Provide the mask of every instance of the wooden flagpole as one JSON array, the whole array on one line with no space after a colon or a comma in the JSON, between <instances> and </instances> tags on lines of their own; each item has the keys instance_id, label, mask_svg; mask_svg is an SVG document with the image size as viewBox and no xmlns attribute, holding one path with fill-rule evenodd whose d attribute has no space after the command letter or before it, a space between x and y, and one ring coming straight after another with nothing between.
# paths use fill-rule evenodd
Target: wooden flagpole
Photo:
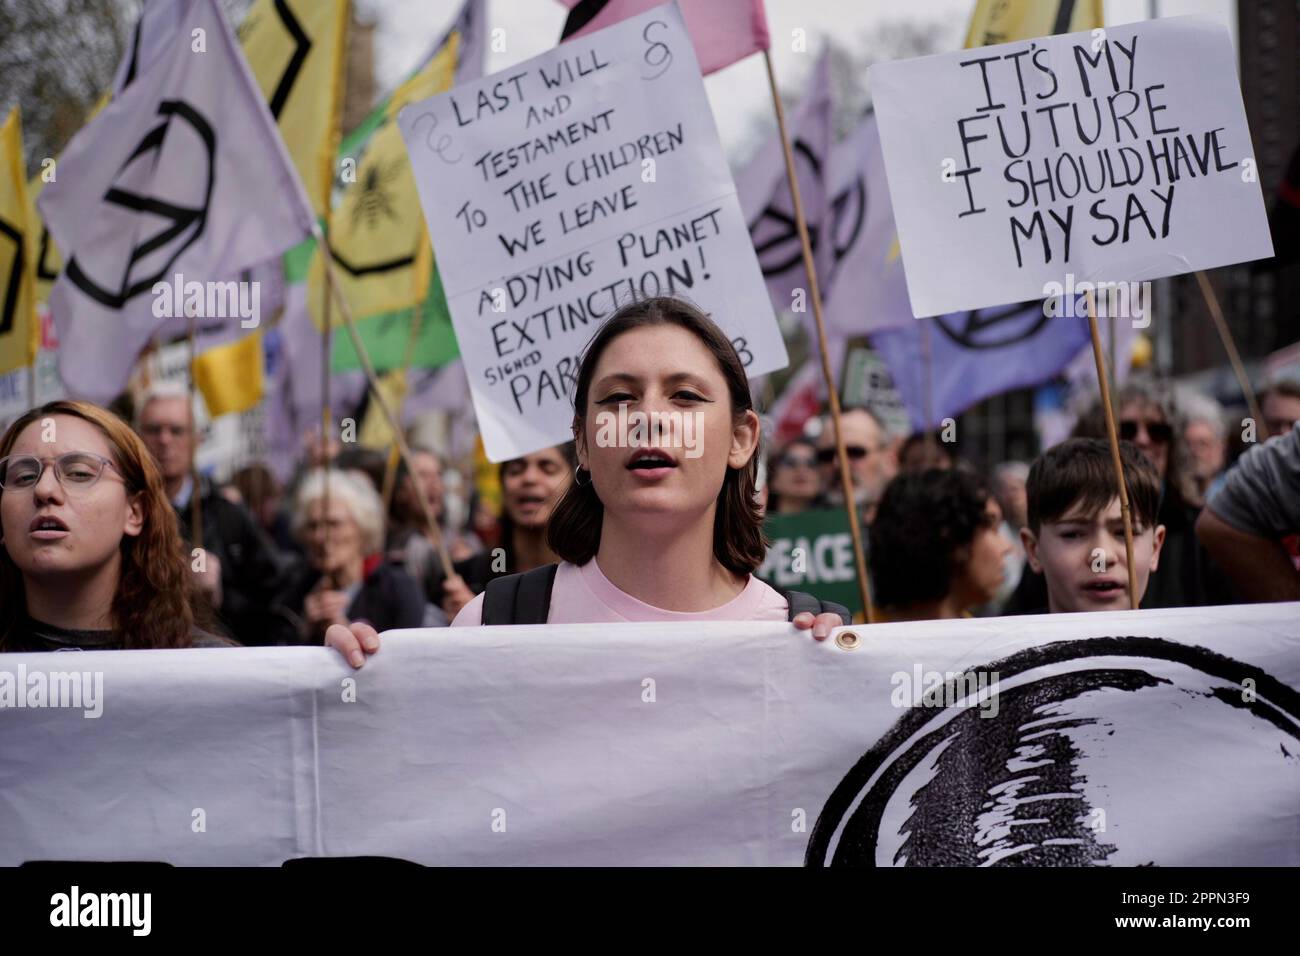
<instances>
[{"instance_id":1,"label":"wooden flagpole","mask_svg":"<svg viewBox=\"0 0 1300 956\"><path fill-rule=\"evenodd\" d=\"M433 518L418 475L413 466L410 450L400 427L400 423L389 406L379 386L378 379L341 288L335 272L336 267L328 244L318 226L314 230L318 242L325 253L326 280L330 291L335 299L369 385L372 401L376 404L387 421L395 437L401 456L415 484L422 512L445 575L450 578L455 573L439 527Z\"/></svg>"},{"instance_id":2,"label":"wooden flagpole","mask_svg":"<svg viewBox=\"0 0 1300 956\"><path fill-rule=\"evenodd\" d=\"M328 547L329 531L331 451L332 416L331 391L333 342L330 292L331 280L332 251L319 227L315 227L313 232L325 266L322 294L321 415L321 445L323 453L322 524L325 546ZM347 54L352 10L349 2L339 14L343 18L340 39L341 50L338 74L335 83L335 98L328 156L337 157L342 133L344 106L347 89ZM329 175L325 177L324 217L328 227L332 211L333 162L329 168Z\"/></svg>"},{"instance_id":3,"label":"wooden flagpole","mask_svg":"<svg viewBox=\"0 0 1300 956\"><path fill-rule=\"evenodd\" d=\"M1197 271L1196 276L1200 289L1246 401L1257 431L1263 428L1263 417L1253 388L1246 373L1233 337L1224 316L1219 302L1211 284L1203 271Z\"/></svg>"},{"instance_id":4,"label":"wooden flagpole","mask_svg":"<svg viewBox=\"0 0 1300 956\"><path fill-rule=\"evenodd\" d=\"M1117 355L1118 351L1117 338L1117 322L1114 309L1108 308L1108 339L1109 367L1111 378L1110 383L1114 388L1118 388L1118 372Z\"/></svg>"},{"instance_id":5,"label":"wooden flagpole","mask_svg":"<svg viewBox=\"0 0 1300 956\"><path fill-rule=\"evenodd\" d=\"M792 150L769 49L763 49L763 55L769 81L793 204L804 264L808 277L823 374L827 389L842 486L850 525L859 587L867 623L875 623L877 617L871 598L861 528L841 425L838 392L831 367L822 312L822 303L810 240L798 185Z\"/></svg>"},{"instance_id":6,"label":"wooden flagpole","mask_svg":"<svg viewBox=\"0 0 1300 956\"><path fill-rule=\"evenodd\" d=\"M1129 599L1131 609L1138 609L1138 597L1131 513L1126 483L1123 468L1108 378L1096 314L1095 295L1089 290L1086 294L1088 316L1092 345L1111 454L1117 482L1124 530Z\"/></svg>"}]
</instances>

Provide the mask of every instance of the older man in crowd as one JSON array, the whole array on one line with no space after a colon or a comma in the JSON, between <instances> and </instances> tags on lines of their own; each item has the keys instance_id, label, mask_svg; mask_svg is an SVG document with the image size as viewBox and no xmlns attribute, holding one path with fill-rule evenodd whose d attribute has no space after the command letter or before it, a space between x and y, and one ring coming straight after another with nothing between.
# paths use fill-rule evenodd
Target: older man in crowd
<instances>
[{"instance_id":1,"label":"older man in crowd","mask_svg":"<svg viewBox=\"0 0 1300 956\"><path fill-rule=\"evenodd\" d=\"M265 643L264 635L270 632L270 608L283 569L273 546L245 508L220 495L205 478L200 477L196 488L191 459L197 435L189 394L183 388L163 384L150 389L142 399L136 414L136 428L160 468L167 495L175 507L183 539L190 548L197 546L192 537L193 497L198 494L202 529L202 553L195 558L200 587L208 594L223 626L239 642L252 645Z\"/></svg>"},{"instance_id":2,"label":"older man in crowd","mask_svg":"<svg viewBox=\"0 0 1300 956\"><path fill-rule=\"evenodd\" d=\"M897 454L882 421L868 408L855 408L841 412L840 423L853 486L853 499L861 510L863 520L869 524L886 486L898 471ZM819 466L822 471L823 483L829 503L837 508L845 502L836 450L833 423L827 417L817 441Z\"/></svg>"}]
</instances>

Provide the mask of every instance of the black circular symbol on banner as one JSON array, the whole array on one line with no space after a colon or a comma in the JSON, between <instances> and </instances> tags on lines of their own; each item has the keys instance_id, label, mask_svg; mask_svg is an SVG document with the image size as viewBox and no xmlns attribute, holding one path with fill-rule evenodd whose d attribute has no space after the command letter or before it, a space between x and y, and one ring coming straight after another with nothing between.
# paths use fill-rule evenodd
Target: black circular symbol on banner
<instances>
[{"instance_id":1,"label":"black circular symbol on banner","mask_svg":"<svg viewBox=\"0 0 1300 956\"><path fill-rule=\"evenodd\" d=\"M1006 347L1030 338L1037 334L1049 318L1034 301L935 317L936 326L951 340L966 349L993 349Z\"/></svg>"},{"instance_id":2,"label":"black circular symbol on banner","mask_svg":"<svg viewBox=\"0 0 1300 956\"><path fill-rule=\"evenodd\" d=\"M1260 669L1201 647L1150 637L1120 636L1048 643L949 678L913 707L851 768L827 800L810 835L804 863L811 866L1001 866L1170 864L1185 839L1225 843L1235 826L1255 840L1253 865L1294 863L1297 851L1291 815L1279 820L1272 800L1293 790L1300 750L1300 693ZM1255 779L1226 781L1250 761L1227 768L1221 761L1249 751ZM972 678L983 676L997 706L986 713L972 692ZM1183 778L1188 762L1202 778L1198 801L1191 800ZM1164 774L1144 760L1154 754L1168 754L1176 770ZM1164 812L1168 829L1141 825ZM1223 833L1204 833L1208 820L1222 820ZM1203 747L1207 731L1217 736L1213 746ZM1180 805L1162 811L1161 799Z\"/></svg>"},{"instance_id":3,"label":"black circular symbol on banner","mask_svg":"<svg viewBox=\"0 0 1300 956\"><path fill-rule=\"evenodd\" d=\"M206 172L196 175L188 169L181 178L195 182L198 205L185 206L111 185L103 197L103 202L141 215L166 220L169 224L134 247L115 288L105 287L90 277L74 255L64 268L68 279L89 297L112 309L120 309L129 299L151 289L158 282L170 277L172 267L181 254L201 236L205 228L215 180L216 133L204 117L189 104L178 100L166 100L159 103L158 112L164 120L148 132L117 173L119 180L135 168L137 163L159 163L164 142L175 142L184 135L196 136L206 161ZM147 277L137 278L133 275L137 262L164 249L168 254L166 261ZM193 152L186 152L183 158L188 161Z\"/></svg>"}]
</instances>

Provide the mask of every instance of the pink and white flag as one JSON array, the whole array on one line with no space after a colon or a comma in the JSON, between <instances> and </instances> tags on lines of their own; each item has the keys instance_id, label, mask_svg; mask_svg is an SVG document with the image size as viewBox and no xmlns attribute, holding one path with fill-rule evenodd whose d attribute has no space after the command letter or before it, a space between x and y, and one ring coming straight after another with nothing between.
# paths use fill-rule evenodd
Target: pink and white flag
<instances>
[{"instance_id":1,"label":"pink and white flag","mask_svg":"<svg viewBox=\"0 0 1300 956\"><path fill-rule=\"evenodd\" d=\"M771 45L762 0L677 0L694 45L702 74L709 75ZM661 0L558 0L570 9L561 37L561 42L588 34L662 5Z\"/></svg>"}]
</instances>

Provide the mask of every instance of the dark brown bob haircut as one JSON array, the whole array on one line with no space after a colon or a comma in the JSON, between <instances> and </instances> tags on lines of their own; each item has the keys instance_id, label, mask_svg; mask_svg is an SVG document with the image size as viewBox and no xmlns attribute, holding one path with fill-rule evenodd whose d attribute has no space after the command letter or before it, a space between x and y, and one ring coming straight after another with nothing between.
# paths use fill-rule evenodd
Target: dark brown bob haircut
<instances>
[{"instance_id":1,"label":"dark brown bob haircut","mask_svg":"<svg viewBox=\"0 0 1300 956\"><path fill-rule=\"evenodd\" d=\"M733 422L738 422L753 405L744 366L726 334L704 313L690 302L671 296L639 298L619 308L596 332L584 351L575 382L573 431L576 438L584 433L589 392L600 356L614 339L635 329L673 324L692 333L714 357L728 387ZM728 467L718 497L713 533L713 553L721 565L738 574L750 574L762 564L768 543L763 533L763 519L755 498L757 465L762 449L758 446L743 469ZM573 482L556 507L548 523L547 536L549 547L564 560L579 566L594 558L599 546L604 508L585 469L579 469Z\"/></svg>"},{"instance_id":2,"label":"dark brown bob haircut","mask_svg":"<svg viewBox=\"0 0 1300 956\"><path fill-rule=\"evenodd\" d=\"M1108 507L1118 494L1114 468L1109 443L1105 440L1090 438L1071 438L1045 451L1032 463L1026 485L1028 527L1037 536L1043 523L1056 522L1078 506L1090 517ZM1162 484L1155 468L1138 448L1130 442L1121 441L1120 452L1135 533L1157 525Z\"/></svg>"}]
</instances>

